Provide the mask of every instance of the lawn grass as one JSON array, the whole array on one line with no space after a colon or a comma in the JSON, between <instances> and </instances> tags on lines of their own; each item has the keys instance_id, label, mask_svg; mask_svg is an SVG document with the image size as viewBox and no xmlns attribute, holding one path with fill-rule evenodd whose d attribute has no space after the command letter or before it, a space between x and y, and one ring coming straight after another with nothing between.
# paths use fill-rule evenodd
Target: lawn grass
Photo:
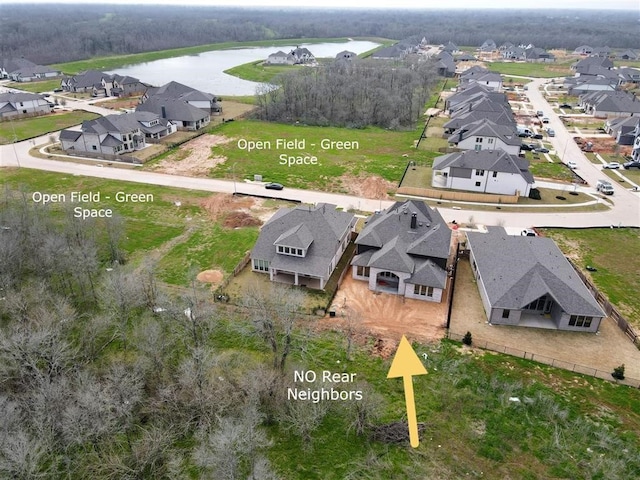
<instances>
[{"instance_id":1,"label":"lawn grass","mask_svg":"<svg viewBox=\"0 0 640 480\"><path fill-rule=\"evenodd\" d=\"M208 225L203 226L191 234L188 239L175 245L161 260L159 264L160 278L168 284L188 286L190 271L198 272L209 269L219 270L228 275L253 246L258 237L258 227L239 228L235 229L223 227L216 223Z\"/></svg>"},{"instance_id":2,"label":"lawn grass","mask_svg":"<svg viewBox=\"0 0 640 480\"><path fill-rule=\"evenodd\" d=\"M96 118L100 115L80 110L70 112L51 114L47 114L37 117L33 117L13 120L0 123L0 144L6 144L13 143L14 138L18 141L29 139L75 125L79 124L86 120L91 120Z\"/></svg>"},{"instance_id":3,"label":"lawn grass","mask_svg":"<svg viewBox=\"0 0 640 480\"><path fill-rule=\"evenodd\" d=\"M51 91L55 89L60 88L61 82L61 78L53 79L40 81L28 82L11 82L5 85L6 87L25 91L33 93L39 93Z\"/></svg>"},{"instance_id":4,"label":"lawn grass","mask_svg":"<svg viewBox=\"0 0 640 480\"><path fill-rule=\"evenodd\" d=\"M565 76L571 74L570 66L571 62L558 64L554 63L533 63L495 62L487 62L487 68L492 71L507 75L549 78Z\"/></svg>"},{"instance_id":5,"label":"lawn grass","mask_svg":"<svg viewBox=\"0 0 640 480\"><path fill-rule=\"evenodd\" d=\"M261 46L265 47L298 44L303 43L307 44L320 43L337 43L348 42L348 38L303 38L299 39L280 39L244 42L225 42L173 49L133 54L108 56L58 64L51 66L69 75L77 74L82 71L93 69L102 70L110 70L130 65L148 62L168 58L190 55L195 55L209 51L231 49L236 48Z\"/></svg>"},{"instance_id":6,"label":"lawn grass","mask_svg":"<svg viewBox=\"0 0 640 480\"><path fill-rule=\"evenodd\" d=\"M413 160L420 162L429 160L439 153L417 150L413 146L422 130L400 131L390 131L378 128L353 129L280 124L250 120L239 122L231 122L216 128L214 133L232 138L231 142L213 147L213 156L223 156L228 159L211 170L211 176L218 178L232 178L235 171L236 178L253 178L253 174L262 174L265 181L272 181L299 188L344 192L346 188L339 177L346 174L355 176L364 175L378 175L393 182L399 181L408 161ZM281 165L279 155L296 156L317 156L318 165ZM348 150L333 148L322 150L321 139L358 142L360 148ZM238 140L271 142L271 148L256 149L249 152L238 147ZM305 148L289 149L277 148L276 142L277 138L305 140Z\"/></svg>"},{"instance_id":7,"label":"lawn grass","mask_svg":"<svg viewBox=\"0 0 640 480\"><path fill-rule=\"evenodd\" d=\"M597 272L587 273L595 284L638 330L640 327L640 300L637 293L640 289L640 258L637 254L637 247L640 242L640 230L636 229L550 229L544 230L545 234L555 240L563 252L573 258L577 258L577 265L583 268L587 265L591 265L597 268Z\"/></svg>"},{"instance_id":8,"label":"lawn grass","mask_svg":"<svg viewBox=\"0 0 640 480\"><path fill-rule=\"evenodd\" d=\"M636 478L640 470L640 458L628 453L639 451L640 399L635 390L505 355L466 349L446 340L441 343L428 345L413 344L429 374L413 377L417 419L427 426L418 448L412 450L406 443L384 444L356 434L349 426L354 417L353 402L324 402L321 407L328 409L307 443L296 428L288 429L286 422L265 427L274 441L268 452L269 459L282 478L328 479L361 478L384 480L392 478L484 478L494 480L506 478L598 478L617 479ZM370 355L375 338L356 348L351 360L346 358L344 334L322 332L295 336L287 377L293 378L293 369L355 373L358 384L324 385L345 390L356 390L368 385L364 392L368 400L379 405L376 426L398 421L406 425L406 411L402 381L386 378L391 360ZM216 351L246 347L239 325L221 324L211 337ZM315 390L323 385L307 383L294 385ZM266 346L252 343L259 353L266 354Z\"/></svg>"},{"instance_id":9,"label":"lawn grass","mask_svg":"<svg viewBox=\"0 0 640 480\"><path fill-rule=\"evenodd\" d=\"M224 71L224 73L246 80L263 83L269 83L278 75L298 70L302 68L309 68L301 65L273 65L265 64L263 59L237 66Z\"/></svg>"},{"instance_id":10,"label":"lawn grass","mask_svg":"<svg viewBox=\"0 0 640 480\"><path fill-rule=\"evenodd\" d=\"M166 242L179 235L197 219L206 218L199 206L201 200L211 195L210 193L102 179L98 178L77 176L26 169L6 169L2 169L2 187L7 186L24 191L30 200L32 192L55 193L68 193L72 191L100 192L102 201L85 205L85 208L111 208L114 214L125 218L125 227L122 248L133 258L141 258L149 252L160 247ZM154 200L150 203L119 203L115 201L115 192L154 194ZM50 204L51 208L61 210L83 204ZM179 199L183 204L179 207L175 206L174 201Z\"/></svg>"}]
</instances>

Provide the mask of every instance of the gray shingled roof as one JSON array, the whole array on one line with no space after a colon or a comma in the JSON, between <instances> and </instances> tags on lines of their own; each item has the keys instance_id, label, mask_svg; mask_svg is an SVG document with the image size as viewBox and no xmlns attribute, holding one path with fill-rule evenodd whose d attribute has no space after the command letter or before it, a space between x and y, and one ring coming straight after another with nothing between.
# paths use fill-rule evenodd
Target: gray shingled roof
<instances>
[{"instance_id":1,"label":"gray shingled roof","mask_svg":"<svg viewBox=\"0 0 640 480\"><path fill-rule=\"evenodd\" d=\"M40 100L44 100L42 95L24 92L8 92L0 94L0 102L7 102L12 103L28 101Z\"/></svg>"},{"instance_id":2,"label":"gray shingled roof","mask_svg":"<svg viewBox=\"0 0 640 480\"><path fill-rule=\"evenodd\" d=\"M81 131L65 129L61 131L59 137L60 141L64 140L75 141L82 135Z\"/></svg>"},{"instance_id":3,"label":"gray shingled roof","mask_svg":"<svg viewBox=\"0 0 640 480\"><path fill-rule=\"evenodd\" d=\"M494 112L490 111L473 110L471 111L461 112L443 125L444 129L452 129L454 130L470 124L479 120L486 119L491 121L496 124L501 125L515 126L515 121L511 112L503 111Z\"/></svg>"},{"instance_id":4,"label":"gray shingled roof","mask_svg":"<svg viewBox=\"0 0 640 480\"><path fill-rule=\"evenodd\" d=\"M469 150L461 152L456 152L434 158L433 170L441 170L449 167L453 167L471 169L480 169L488 171L494 171L521 175L528 183L532 184L534 179L528 168L530 163L525 159L521 158L516 155L511 155L499 149L497 150L480 150L482 151Z\"/></svg>"},{"instance_id":5,"label":"gray shingled roof","mask_svg":"<svg viewBox=\"0 0 640 480\"><path fill-rule=\"evenodd\" d=\"M326 278L331 261L337 250L338 241L353 220L353 214L336 210L336 206L328 204L319 204L315 207L302 205L292 208L278 210L262 228L258 239L251 253L251 258L267 260L273 268L297 272L301 274ZM298 257L276 253L275 243L284 234L289 236L295 228L299 232L302 225L309 233L313 239L308 248L306 257Z\"/></svg>"},{"instance_id":6,"label":"gray shingled roof","mask_svg":"<svg viewBox=\"0 0 640 480\"><path fill-rule=\"evenodd\" d=\"M274 245L280 245L304 249L308 248L314 240L313 235L305 224L301 223L284 232L274 241Z\"/></svg>"},{"instance_id":7,"label":"gray shingled roof","mask_svg":"<svg viewBox=\"0 0 640 480\"><path fill-rule=\"evenodd\" d=\"M441 268L430 260L428 260L421 262L417 262L414 274L404 282L410 284L425 285L444 289L446 286L446 282L447 274L445 270Z\"/></svg>"},{"instance_id":8,"label":"gray shingled roof","mask_svg":"<svg viewBox=\"0 0 640 480\"><path fill-rule=\"evenodd\" d=\"M128 133L139 129L140 125L136 119L134 114L114 114L83 122L82 127L83 132L100 134L116 132L123 133Z\"/></svg>"},{"instance_id":9,"label":"gray shingled roof","mask_svg":"<svg viewBox=\"0 0 640 480\"><path fill-rule=\"evenodd\" d=\"M405 202L397 202L385 211L369 217L367 224L359 235L355 243L361 247L373 247L355 256L352 264L408 273L412 274L408 283L413 283L437 287L441 283L422 283L421 279L441 277L423 272L419 272L428 258L447 259L449 255L451 231L437 210L433 210L423 202L410 200ZM411 217L415 212L417 228L410 228ZM434 264L436 269L442 269Z\"/></svg>"},{"instance_id":10,"label":"gray shingled roof","mask_svg":"<svg viewBox=\"0 0 640 480\"><path fill-rule=\"evenodd\" d=\"M521 141L513 127L506 125L499 125L487 119L483 119L467 125L461 128L448 138L448 142L456 144L465 139L470 137L479 136L498 138L507 145L520 145Z\"/></svg>"},{"instance_id":11,"label":"gray shingled roof","mask_svg":"<svg viewBox=\"0 0 640 480\"><path fill-rule=\"evenodd\" d=\"M550 295L565 312L571 315L581 315L603 317L604 313L552 239L540 237L510 236L502 229L490 229L488 233L468 232L467 239L481 279L492 307L506 309L521 309L533 301L546 294Z\"/></svg>"},{"instance_id":12,"label":"gray shingled roof","mask_svg":"<svg viewBox=\"0 0 640 480\"><path fill-rule=\"evenodd\" d=\"M152 96L143 103L136 107L136 112L146 111L162 115L162 107L165 106L166 118L170 120L185 121L197 121L202 120L209 116L208 112L187 103L181 99L165 98L158 96Z\"/></svg>"}]
</instances>

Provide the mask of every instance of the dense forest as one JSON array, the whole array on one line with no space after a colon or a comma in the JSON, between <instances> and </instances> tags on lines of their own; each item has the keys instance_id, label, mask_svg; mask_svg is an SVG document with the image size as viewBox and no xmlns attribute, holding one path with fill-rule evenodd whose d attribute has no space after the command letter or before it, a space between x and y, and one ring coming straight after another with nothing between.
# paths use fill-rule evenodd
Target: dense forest
<instances>
[{"instance_id":1,"label":"dense forest","mask_svg":"<svg viewBox=\"0 0 640 480\"><path fill-rule=\"evenodd\" d=\"M38 63L49 64L83 59L103 55L135 53L228 41L250 41L286 38L316 38L370 36L400 39L413 35L425 36L432 43L454 42L459 45L478 46L489 37L498 42L531 43L543 48L574 48L582 44L620 48L639 48L637 14L623 11L502 10L456 11L438 10L378 10L246 9L172 6L52 4L40 5L14 3L0 5L0 57L24 56Z\"/></svg>"},{"instance_id":2,"label":"dense forest","mask_svg":"<svg viewBox=\"0 0 640 480\"><path fill-rule=\"evenodd\" d=\"M334 62L315 69L300 69L277 77L274 82L279 88L268 86L262 87L263 92L258 92L258 117L265 120L290 123L296 121L311 125L327 125L357 128L373 125L389 129L412 128L422 113L432 87L438 78L431 62L405 63L392 63L381 60L355 60Z\"/></svg>"}]
</instances>

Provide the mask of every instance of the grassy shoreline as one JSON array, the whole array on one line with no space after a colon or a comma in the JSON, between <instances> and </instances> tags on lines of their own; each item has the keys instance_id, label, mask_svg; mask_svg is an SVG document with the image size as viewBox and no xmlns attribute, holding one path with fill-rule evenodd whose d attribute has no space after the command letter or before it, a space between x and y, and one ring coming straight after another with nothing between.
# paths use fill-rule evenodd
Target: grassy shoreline
<instances>
[{"instance_id":1,"label":"grassy shoreline","mask_svg":"<svg viewBox=\"0 0 640 480\"><path fill-rule=\"evenodd\" d=\"M314 38L280 39L240 42L224 42L141 53L109 56L56 64L51 66L58 69L69 75L76 74L82 71L91 69L104 70L119 68L129 65L188 55L195 55L210 51L259 46L266 47L271 46L275 47L294 44L333 43L348 42L349 38ZM352 40L382 41L386 39L378 39L366 37L362 38L358 37Z\"/></svg>"}]
</instances>

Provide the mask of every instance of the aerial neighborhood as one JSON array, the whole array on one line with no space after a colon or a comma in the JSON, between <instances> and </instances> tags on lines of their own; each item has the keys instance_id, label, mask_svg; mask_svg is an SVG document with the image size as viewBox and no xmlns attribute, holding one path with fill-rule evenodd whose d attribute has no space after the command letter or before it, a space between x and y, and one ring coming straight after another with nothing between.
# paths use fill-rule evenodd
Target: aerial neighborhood
<instances>
[{"instance_id":1,"label":"aerial neighborhood","mask_svg":"<svg viewBox=\"0 0 640 480\"><path fill-rule=\"evenodd\" d=\"M356 8L275 7L130 5L126 2L78 5L18 2L0 10L0 441L0 478L180 479L185 478L242 479L586 479L627 480L640 477L640 299L640 42L635 34L637 12L585 2L575 11L512 4L493 9L373 8L373 4Z\"/></svg>"}]
</instances>

